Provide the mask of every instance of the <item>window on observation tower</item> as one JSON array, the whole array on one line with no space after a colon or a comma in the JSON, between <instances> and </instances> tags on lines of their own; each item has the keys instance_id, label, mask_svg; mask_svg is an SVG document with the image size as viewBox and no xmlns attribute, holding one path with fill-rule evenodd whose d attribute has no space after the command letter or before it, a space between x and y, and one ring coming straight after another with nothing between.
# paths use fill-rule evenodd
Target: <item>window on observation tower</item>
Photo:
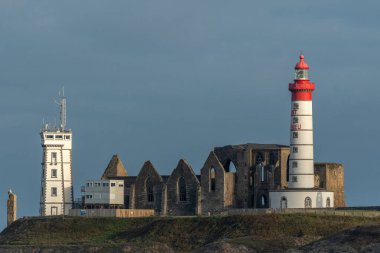
<instances>
[{"instance_id":1,"label":"window on observation tower","mask_svg":"<svg viewBox=\"0 0 380 253\"><path fill-rule=\"evenodd\" d=\"M298 147L293 147L292 149L293 153L298 153Z\"/></svg>"},{"instance_id":2,"label":"window on observation tower","mask_svg":"<svg viewBox=\"0 0 380 253\"><path fill-rule=\"evenodd\" d=\"M51 172L51 178L57 178L57 169L52 169Z\"/></svg>"},{"instance_id":3,"label":"window on observation tower","mask_svg":"<svg viewBox=\"0 0 380 253\"><path fill-rule=\"evenodd\" d=\"M56 164L57 162L57 153L56 152L52 152L51 155L51 163L52 163Z\"/></svg>"},{"instance_id":4,"label":"window on observation tower","mask_svg":"<svg viewBox=\"0 0 380 253\"><path fill-rule=\"evenodd\" d=\"M293 137L294 139L298 138L298 132L293 132Z\"/></svg>"},{"instance_id":5,"label":"window on observation tower","mask_svg":"<svg viewBox=\"0 0 380 253\"><path fill-rule=\"evenodd\" d=\"M292 182L297 182L298 180L297 181L297 176L292 176Z\"/></svg>"},{"instance_id":6,"label":"window on observation tower","mask_svg":"<svg viewBox=\"0 0 380 253\"><path fill-rule=\"evenodd\" d=\"M299 110L299 104L297 103L293 103L293 109L297 110L298 108Z\"/></svg>"},{"instance_id":7,"label":"window on observation tower","mask_svg":"<svg viewBox=\"0 0 380 253\"><path fill-rule=\"evenodd\" d=\"M294 161L292 163L292 167L295 168L299 167L298 166L298 162Z\"/></svg>"},{"instance_id":8,"label":"window on observation tower","mask_svg":"<svg viewBox=\"0 0 380 253\"><path fill-rule=\"evenodd\" d=\"M51 195L52 197L56 197L57 195L57 188L55 187L51 187Z\"/></svg>"},{"instance_id":9,"label":"window on observation tower","mask_svg":"<svg viewBox=\"0 0 380 253\"><path fill-rule=\"evenodd\" d=\"M293 123L298 123L299 121L298 117L293 117Z\"/></svg>"}]
</instances>

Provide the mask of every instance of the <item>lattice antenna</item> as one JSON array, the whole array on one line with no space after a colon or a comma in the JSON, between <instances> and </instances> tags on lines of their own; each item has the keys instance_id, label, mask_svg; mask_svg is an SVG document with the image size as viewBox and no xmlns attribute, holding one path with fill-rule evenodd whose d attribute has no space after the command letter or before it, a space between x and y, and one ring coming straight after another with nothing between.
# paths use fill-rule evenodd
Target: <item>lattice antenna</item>
<instances>
[{"instance_id":1,"label":"lattice antenna","mask_svg":"<svg viewBox=\"0 0 380 253\"><path fill-rule=\"evenodd\" d=\"M66 97L64 95L64 87L62 87L62 95L60 91L59 94L59 102L55 101L59 106L60 108L60 130L65 130L66 126Z\"/></svg>"}]
</instances>

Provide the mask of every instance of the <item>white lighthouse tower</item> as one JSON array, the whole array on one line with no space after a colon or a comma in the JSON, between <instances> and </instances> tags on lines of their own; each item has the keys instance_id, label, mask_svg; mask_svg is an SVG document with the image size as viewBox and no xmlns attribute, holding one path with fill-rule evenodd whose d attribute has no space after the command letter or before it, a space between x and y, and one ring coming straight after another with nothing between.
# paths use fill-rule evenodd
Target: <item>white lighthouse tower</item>
<instances>
[{"instance_id":1,"label":"white lighthouse tower","mask_svg":"<svg viewBox=\"0 0 380 253\"><path fill-rule=\"evenodd\" d=\"M315 208L334 207L330 204L334 202L334 193L320 189L315 188L314 183L314 162L313 139L313 123L312 100L312 93L315 88L315 84L310 82L308 74L309 67L301 53L299 62L295 65L295 77L294 82L289 84L289 90L292 94L291 101L290 145L290 152L288 166L289 179L288 184L288 189L270 191L270 207L275 208Z\"/></svg>"},{"instance_id":2,"label":"white lighthouse tower","mask_svg":"<svg viewBox=\"0 0 380 253\"><path fill-rule=\"evenodd\" d=\"M47 124L44 125L40 133L41 137L41 143L43 150L41 184L40 209L40 216L61 215L68 215L69 211L72 207L73 201L72 170L72 133L70 129L66 129L66 99L62 91L59 102L57 102L60 108L60 125L57 127L52 127Z\"/></svg>"},{"instance_id":3,"label":"white lighthouse tower","mask_svg":"<svg viewBox=\"0 0 380 253\"><path fill-rule=\"evenodd\" d=\"M288 188L314 188L314 179L313 134L312 100L312 93L315 88L315 84L310 82L308 78L309 65L305 62L303 54L300 55L300 60L295 67L295 78L294 82L289 84L289 89L292 93L291 104L291 116L290 139L289 175L289 179Z\"/></svg>"}]
</instances>

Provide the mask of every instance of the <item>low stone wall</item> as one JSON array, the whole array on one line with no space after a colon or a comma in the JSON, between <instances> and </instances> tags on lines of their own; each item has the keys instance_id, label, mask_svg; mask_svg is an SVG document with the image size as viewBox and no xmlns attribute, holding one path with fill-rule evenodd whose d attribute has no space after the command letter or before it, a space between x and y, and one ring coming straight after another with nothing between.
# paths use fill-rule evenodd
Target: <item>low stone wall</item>
<instances>
[{"instance_id":1,"label":"low stone wall","mask_svg":"<svg viewBox=\"0 0 380 253\"><path fill-rule=\"evenodd\" d=\"M353 209L349 209L343 210L331 208L323 208L319 209L315 208L311 208L289 209L291 208L285 209L274 209L268 208L270 209L232 209L223 211L218 214L222 216L233 215L252 215L268 213L268 214L273 213L293 214L294 213L305 213L319 215L330 215L345 216L368 217L380 217L380 211L374 210Z\"/></svg>"},{"instance_id":2,"label":"low stone wall","mask_svg":"<svg viewBox=\"0 0 380 253\"><path fill-rule=\"evenodd\" d=\"M154 216L154 210L152 209L70 209L69 212L69 216L91 217L116 217L120 218L135 217L145 217Z\"/></svg>"}]
</instances>

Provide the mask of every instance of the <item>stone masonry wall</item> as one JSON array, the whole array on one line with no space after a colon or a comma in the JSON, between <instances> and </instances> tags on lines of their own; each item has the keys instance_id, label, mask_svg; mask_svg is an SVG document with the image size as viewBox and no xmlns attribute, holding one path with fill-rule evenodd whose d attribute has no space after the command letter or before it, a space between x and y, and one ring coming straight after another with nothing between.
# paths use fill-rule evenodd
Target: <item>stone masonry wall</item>
<instances>
[{"instance_id":1,"label":"stone masonry wall","mask_svg":"<svg viewBox=\"0 0 380 253\"><path fill-rule=\"evenodd\" d=\"M136 179L135 186L135 209L154 209L156 214L160 214L162 207L162 192L164 183L161 177L150 162L151 161L147 161L143 166L139 174ZM149 177L153 185L153 191L154 201L152 202L148 201L146 182Z\"/></svg>"},{"instance_id":2,"label":"stone masonry wall","mask_svg":"<svg viewBox=\"0 0 380 253\"><path fill-rule=\"evenodd\" d=\"M344 167L342 164L334 163L316 163L314 167L315 167L315 187L325 189L328 191L334 191L334 207L346 207L345 201L344 190Z\"/></svg>"},{"instance_id":3,"label":"stone masonry wall","mask_svg":"<svg viewBox=\"0 0 380 253\"><path fill-rule=\"evenodd\" d=\"M221 210L224 210L224 187L225 173L224 169L222 165L217 158L214 152L211 152L209 156L201 170L201 190L202 200L201 198L202 212L203 214L214 213ZM211 171L212 167L215 171L215 190L211 190Z\"/></svg>"},{"instance_id":4,"label":"stone masonry wall","mask_svg":"<svg viewBox=\"0 0 380 253\"><path fill-rule=\"evenodd\" d=\"M188 163L181 159L176 167L173 171L167 182L167 211L169 215L196 215L197 213L196 209L197 205L198 197L198 191L200 184L196 176ZM180 181L181 177L184 181L186 186L186 198L181 200L180 195Z\"/></svg>"}]
</instances>

